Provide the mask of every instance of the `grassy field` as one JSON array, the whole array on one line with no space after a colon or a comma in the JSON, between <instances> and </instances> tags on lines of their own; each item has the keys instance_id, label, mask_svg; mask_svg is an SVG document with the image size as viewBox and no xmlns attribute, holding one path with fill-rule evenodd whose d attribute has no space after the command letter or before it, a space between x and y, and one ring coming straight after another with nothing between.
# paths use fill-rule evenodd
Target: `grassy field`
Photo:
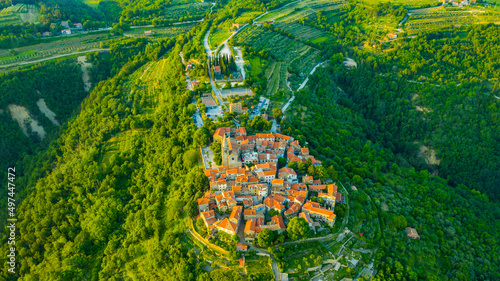
<instances>
[{"instance_id":1,"label":"grassy field","mask_svg":"<svg viewBox=\"0 0 500 281\"><path fill-rule=\"evenodd\" d=\"M240 15L239 17L235 19L235 23L244 24L248 22L249 20L254 18L260 14L262 13L260 12L256 12L252 11L250 12L246 12Z\"/></svg>"},{"instance_id":2,"label":"grassy field","mask_svg":"<svg viewBox=\"0 0 500 281\"><path fill-rule=\"evenodd\" d=\"M99 4L102 0L83 0L83 3L93 8L97 8Z\"/></svg>"},{"instance_id":3,"label":"grassy field","mask_svg":"<svg viewBox=\"0 0 500 281\"><path fill-rule=\"evenodd\" d=\"M16 5L2 9L0 12L0 26L10 25L11 24L19 24L23 22L27 21L31 23L37 23L39 19L40 15L39 9L34 5L20 4L16 4Z\"/></svg>"},{"instance_id":4,"label":"grassy field","mask_svg":"<svg viewBox=\"0 0 500 281\"><path fill-rule=\"evenodd\" d=\"M229 29L223 28L216 28L214 33L211 33L209 37L209 44L211 49L214 50L233 33Z\"/></svg>"}]
</instances>

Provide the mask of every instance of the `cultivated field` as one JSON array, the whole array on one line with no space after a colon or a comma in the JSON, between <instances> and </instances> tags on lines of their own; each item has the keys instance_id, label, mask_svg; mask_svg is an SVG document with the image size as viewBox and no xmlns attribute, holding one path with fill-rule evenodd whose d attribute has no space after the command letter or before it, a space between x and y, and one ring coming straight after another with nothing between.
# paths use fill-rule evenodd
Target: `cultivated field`
<instances>
[{"instance_id":1,"label":"cultivated field","mask_svg":"<svg viewBox=\"0 0 500 281\"><path fill-rule=\"evenodd\" d=\"M9 56L0 56L0 66L25 61L30 61L52 56L94 49L99 49L101 42L105 42L111 39L107 35L99 34L93 34L80 37L69 37L54 41L47 40L47 43L40 43L40 44L22 47L12 50ZM45 42L45 40L41 40L40 42Z\"/></svg>"},{"instance_id":2,"label":"cultivated field","mask_svg":"<svg viewBox=\"0 0 500 281\"><path fill-rule=\"evenodd\" d=\"M9 7L5 8L0 11L0 26L3 26L13 24L19 24L23 22L27 21L31 23L35 23L38 22L40 15L39 9L35 5L19 4Z\"/></svg>"},{"instance_id":3,"label":"cultivated field","mask_svg":"<svg viewBox=\"0 0 500 281\"><path fill-rule=\"evenodd\" d=\"M323 42L332 38L330 34L315 28L297 23L276 23L274 26L287 32L292 34L296 38L300 40L307 41L311 41L315 43Z\"/></svg>"},{"instance_id":4,"label":"cultivated field","mask_svg":"<svg viewBox=\"0 0 500 281\"><path fill-rule=\"evenodd\" d=\"M413 9L430 7L439 5L441 1L437 0L375 0L377 1L369 0L365 0L364 2L368 4L372 5L380 3L385 3L389 2L397 6L403 6L407 9Z\"/></svg>"},{"instance_id":5,"label":"cultivated field","mask_svg":"<svg viewBox=\"0 0 500 281\"><path fill-rule=\"evenodd\" d=\"M185 4L173 6L167 8L164 13L163 18L168 19L172 19L181 21L196 18L200 18L204 16L210 9L211 5L210 3L191 3L189 4Z\"/></svg>"},{"instance_id":6,"label":"cultivated field","mask_svg":"<svg viewBox=\"0 0 500 281\"><path fill-rule=\"evenodd\" d=\"M10 50L0 50L0 66L29 61L33 61L44 58L55 56L96 49L101 49L101 44L113 39L123 37L111 37L108 33L92 34L44 39L39 40L39 44L21 47ZM155 35L147 38L151 41L160 40L165 37L174 37L191 29L196 23L184 24L160 28L140 28L127 31L124 35L131 37L140 37L144 36L144 31L149 30L154 31Z\"/></svg>"},{"instance_id":7,"label":"cultivated field","mask_svg":"<svg viewBox=\"0 0 500 281\"><path fill-rule=\"evenodd\" d=\"M500 13L493 10L486 10L478 7L450 8L411 13L408 20L404 25L404 29L410 34L417 33L423 31L465 25L477 24L494 23L500 21Z\"/></svg>"},{"instance_id":8,"label":"cultivated field","mask_svg":"<svg viewBox=\"0 0 500 281\"><path fill-rule=\"evenodd\" d=\"M342 0L303 0L286 7L277 11L265 14L265 15L257 19L256 22L260 23L272 21L281 22L295 22L305 17L309 16L313 16L319 11L328 11L338 9L346 4L346 1Z\"/></svg>"},{"instance_id":9,"label":"cultivated field","mask_svg":"<svg viewBox=\"0 0 500 281\"><path fill-rule=\"evenodd\" d=\"M239 32L235 37L235 45L250 46L254 50L266 50L277 62L271 61L264 73L268 79L266 94L271 95L275 93L279 90L289 92L287 81L291 82L295 88L307 75L312 68L317 62L319 58L320 51L305 44L297 40L293 40L280 34L269 30L265 28L252 25ZM289 76L288 69L293 69L293 74ZM254 72L252 68L250 73Z\"/></svg>"}]
</instances>

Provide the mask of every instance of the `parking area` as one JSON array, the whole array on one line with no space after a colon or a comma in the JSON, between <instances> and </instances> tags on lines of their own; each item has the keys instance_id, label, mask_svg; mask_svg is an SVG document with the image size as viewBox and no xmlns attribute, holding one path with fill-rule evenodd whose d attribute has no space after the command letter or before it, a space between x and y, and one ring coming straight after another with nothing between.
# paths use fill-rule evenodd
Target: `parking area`
<instances>
[{"instance_id":1,"label":"parking area","mask_svg":"<svg viewBox=\"0 0 500 281\"><path fill-rule=\"evenodd\" d=\"M223 117L223 112L220 106L218 106L206 110L206 114L207 118L214 119L215 121L216 117Z\"/></svg>"},{"instance_id":2,"label":"parking area","mask_svg":"<svg viewBox=\"0 0 500 281\"><path fill-rule=\"evenodd\" d=\"M202 157L204 164L204 168L206 169L213 168L217 168L217 166L213 161L213 152L211 151L209 146L205 147L203 147L201 148L202 152ZM211 165L208 164L210 163Z\"/></svg>"},{"instance_id":3,"label":"parking area","mask_svg":"<svg viewBox=\"0 0 500 281\"><path fill-rule=\"evenodd\" d=\"M258 105L254 107L250 115L250 119L253 119L255 116L260 115L260 112L263 107L266 111L270 103L270 100L266 98L262 97L260 97Z\"/></svg>"}]
</instances>

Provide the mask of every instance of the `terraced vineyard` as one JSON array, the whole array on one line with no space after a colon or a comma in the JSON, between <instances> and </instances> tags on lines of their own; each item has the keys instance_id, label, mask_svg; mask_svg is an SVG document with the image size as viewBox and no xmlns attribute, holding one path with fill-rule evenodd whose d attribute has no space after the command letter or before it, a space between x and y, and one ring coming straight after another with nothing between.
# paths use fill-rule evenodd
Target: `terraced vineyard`
<instances>
[{"instance_id":1,"label":"terraced vineyard","mask_svg":"<svg viewBox=\"0 0 500 281\"><path fill-rule=\"evenodd\" d=\"M323 41L330 39L332 36L325 32L315 28L297 23L277 23L273 26L282 29L291 34L296 38L300 40L307 41L309 40L312 41L316 40Z\"/></svg>"},{"instance_id":2,"label":"terraced vineyard","mask_svg":"<svg viewBox=\"0 0 500 281\"><path fill-rule=\"evenodd\" d=\"M493 11L486 11L478 9L469 8L465 8L461 10L454 9L446 10L441 9L437 11L433 11L421 13L412 13L404 26L406 30L409 34L417 33L422 31L443 28L464 25L483 23L495 22L500 15L500 13Z\"/></svg>"},{"instance_id":3,"label":"terraced vineyard","mask_svg":"<svg viewBox=\"0 0 500 281\"><path fill-rule=\"evenodd\" d=\"M385 3L390 2L395 5L399 6L401 5L405 7L407 9L414 9L430 7L439 5L441 1L435 0L379 0L376 2ZM368 3L373 5L373 1L365 1Z\"/></svg>"},{"instance_id":4,"label":"terraced vineyard","mask_svg":"<svg viewBox=\"0 0 500 281\"><path fill-rule=\"evenodd\" d=\"M297 40L293 40L280 34L259 26L251 25L239 32L235 37L235 45L250 46L254 50L267 50L273 59L265 71L265 75L268 80L266 94L271 95L275 93L279 90L283 90L289 93L289 89L286 84L289 79L292 83L292 86L297 87L300 82L309 72L319 59L320 51L305 44ZM294 69L294 73L289 77L288 68Z\"/></svg>"},{"instance_id":5,"label":"terraced vineyard","mask_svg":"<svg viewBox=\"0 0 500 281\"><path fill-rule=\"evenodd\" d=\"M21 4L17 4L10 7L5 8L0 11L0 26L10 25L13 24L18 24L27 21L33 23L38 22L40 15L38 8L34 5Z\"/></svg>"},{"instance_id":6,"label":"terraced vineyard","mask_svg":"<svg viewBox=\"0 0 500 281\"><path fill-rule=\"evenodd\" d=\"M309 16L313 16L319 11L327 11L334 10L338 9L348 3L344 0L303 0L286 7L277 11L266 14L258 19L257 18L256 22L261 23L270 21L283 22L289 22L287 23L295 22L305 17Z\"/></svg>"}]
</instances>

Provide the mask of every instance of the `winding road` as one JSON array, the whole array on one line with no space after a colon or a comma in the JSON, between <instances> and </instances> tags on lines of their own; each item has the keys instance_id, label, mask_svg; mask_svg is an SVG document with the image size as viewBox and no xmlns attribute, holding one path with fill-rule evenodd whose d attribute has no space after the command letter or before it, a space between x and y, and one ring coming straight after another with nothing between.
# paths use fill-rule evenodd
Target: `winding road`
<instances>
[{"instance_id":1,"label":"winding road","mask_svg":"<svg viewBox=\"0 0 500 281\"><path fill-rule=\"evenodd\" d=\"M83 54L91 52L105 51L109 51L109 49L90 49L92 50L80 51L58 55L53 56L31 61L26 61L17 63L2 65L0 65L0 68L6 68L10 67L17 66L32 64L45 61L63 57L70 56L78 54Z\"/></svg>"}]
</instances>

